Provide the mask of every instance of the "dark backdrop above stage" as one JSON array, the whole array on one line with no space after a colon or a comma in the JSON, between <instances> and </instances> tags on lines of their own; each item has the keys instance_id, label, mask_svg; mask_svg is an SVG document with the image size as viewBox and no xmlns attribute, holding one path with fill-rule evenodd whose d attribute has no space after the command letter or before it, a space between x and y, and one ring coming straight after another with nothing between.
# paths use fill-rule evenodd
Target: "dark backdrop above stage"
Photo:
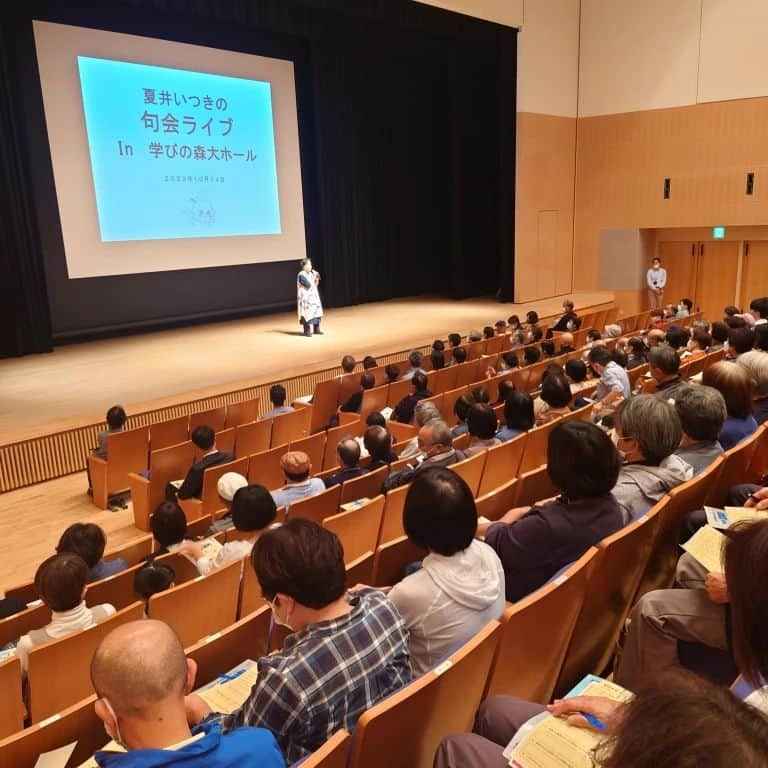
<instances>
[{"instance_id":1,"label":"dark backdrop above stage","mask_svg":"<svg viewBox=\"0 0 768 768\"><path fill-rule=\"evenodd\" d=\"M0 221L0 261L6 322L0 326L0 355L46 350L51 343L46 288L55 336L64 338L284 308L294 303L296 262L74 280L67 277L31 27L33 18L284 58L295 61L308 252L324 276L322 291L328 307L423 293L444 293L458 298L501 291L510 300L513 288L516 31L405 0L138 0L104 3L93 0L30 0L22 4L4 4L0 12L0 197L13 203Z\"/></svg>"}]
</instances>

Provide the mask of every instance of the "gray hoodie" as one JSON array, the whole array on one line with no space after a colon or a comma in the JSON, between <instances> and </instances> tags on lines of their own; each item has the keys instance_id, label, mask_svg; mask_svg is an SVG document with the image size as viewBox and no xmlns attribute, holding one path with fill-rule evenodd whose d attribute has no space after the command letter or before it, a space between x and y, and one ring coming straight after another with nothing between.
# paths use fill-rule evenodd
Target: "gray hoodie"
<instances>
[{"instance_id":1,"label":"gray hoodie","mask_svg":"<svg viewBox=\"0 0 768 768\"><path fill-rule=\"evenodd\" d=\"M612 492L622 509L625 525L643 515L673 488L692 478L694 474L693 468L677 455L673 454L665 458L657 467L644 464L627 464L621 468L617 482Z\"/></svg>"}]
</instances>

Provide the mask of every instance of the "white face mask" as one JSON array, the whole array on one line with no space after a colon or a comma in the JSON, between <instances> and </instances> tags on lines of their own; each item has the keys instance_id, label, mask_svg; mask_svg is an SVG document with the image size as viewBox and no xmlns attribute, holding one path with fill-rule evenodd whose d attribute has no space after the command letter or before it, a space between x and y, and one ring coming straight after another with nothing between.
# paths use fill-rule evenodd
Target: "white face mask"
<instances>
[{"instance_id":1,"label":"white face mask","mask_svg":"<svg viewBox=\"0 0 768 768\"><path fill-rule=\"evenodd\" d=\"M104 722L104 727L106 732L111 739L128 751L128 748L123 741L119 730L118 719L112 706L108 699L102 698L101 700L114 720L115 728L115 732L112 732L108 725Z\"/></svg>"},{"instance_id":2,"label":"white face mask","mask_svg":"<svg viewBox=\"0 0 768 768\"><path fill-rule=\"evenodd\" d=\"M283 626L293 631L293 628L289 622L290 614L287 614L284 620L279 618L276 612L275 602L277 599L277 594L270 603L272 611L273 620L275 624Z\"/></svg>"},{"instance_id":3,"label":"white face mask","mask_svg":"<svg viewBox=\"0 0 768 768\"><path fill-rule=\"evenodd\" d=\"M619 449L619 443L626 438L619 436L614 429L611 435L612 441L622 462L625 462L627 457L627 453Z\"/></svg>"}]
</instances>

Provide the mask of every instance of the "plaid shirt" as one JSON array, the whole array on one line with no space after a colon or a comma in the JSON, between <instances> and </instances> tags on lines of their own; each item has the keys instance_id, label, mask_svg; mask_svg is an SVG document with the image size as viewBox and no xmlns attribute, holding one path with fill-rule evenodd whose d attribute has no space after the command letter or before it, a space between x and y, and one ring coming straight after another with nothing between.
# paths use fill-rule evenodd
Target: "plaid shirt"
<instances>
[{"instance_id":1,"label":"plaid shirt","mask_svg":"<svg viewBox=\"0 0 768 768\"><path fill-rule=\"evenodd\" d=\"M265 727L274 734L288 763L296 762L315 750L342 727L352 732L359 717L364 711L411 681L411 668L404 622L395 606L381 593L375 590L362 590L350 596L351 611L346 617L316 623L287 637L282 649L259 660L257 681L243 705L230 715L215 715L210 718L221 722L223 733L242 726Z\"/></svg>"}]
</instances>

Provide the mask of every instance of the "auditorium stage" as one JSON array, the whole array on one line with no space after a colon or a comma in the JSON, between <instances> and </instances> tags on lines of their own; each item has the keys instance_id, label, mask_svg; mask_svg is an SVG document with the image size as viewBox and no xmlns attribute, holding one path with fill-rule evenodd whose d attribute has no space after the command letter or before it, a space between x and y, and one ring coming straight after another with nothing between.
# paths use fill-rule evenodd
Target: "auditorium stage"
<instances>
[{"instance_id":1,"label":"auditorium stage","mask_svg":"<svg viewBox=\"0 0 768 768\"><path fill-rule=\"evenodd\" d=\"M352 354L357 358L408 349L454 331L465 334L472 328L480 329L514 313L522 316L531 308L543 316L559 313L564 296L523 304L501 304L492 299L451 300L434 297L415 297L328 310L323 325L324 335L307 339L302 334L295 313L285 313L58 347L52 353L0 360L0 445L104 420L105 409L116 403L124 405L129 414L153 409L338 365L343 354ZM577 309L613 301L613 292L572 293Z\"/></svg>"}]
</instances>

